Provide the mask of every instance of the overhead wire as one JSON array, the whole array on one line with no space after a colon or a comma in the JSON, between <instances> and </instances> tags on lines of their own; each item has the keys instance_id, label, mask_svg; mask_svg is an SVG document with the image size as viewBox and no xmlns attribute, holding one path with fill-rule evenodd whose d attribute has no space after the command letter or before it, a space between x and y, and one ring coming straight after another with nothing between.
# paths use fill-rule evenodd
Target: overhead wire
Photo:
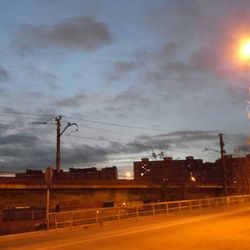
<instances>
[{"instance_id":1,"label":"overhead wire","mask_svg":"<svg viewBox=\"0 0 250 250\"><path fill-rule=\"evenodd\" d=\"M70 141L70 143L73 147L78 153L79 154L83 161L80 161L86 163L91 163L90 161L86 161L86 160L78 146L79 145L76 145L70 137L71 136L67 136L69 141ZM116 157L112 158L108 157L105 161L107 162L112 161L118 161L122 160L134 159L138 159L138 154L137 156L133 156L121 157ZM127 163L131 163L131 161L126 161ZM123 161L122 161L122 163L126 163ZM143 157L146 155L141 156Z\"/></svg>"},{"instance_id":2,"label":"overhead wire","mask_svg":"<svg viewBox=\"0 0 250 250\"><path fill-rule=\"evenodd\" d=\"M42 124L40 125L47 124L55 124L51 122L38 120L38 121L33 117L38 117L40 118L44 116L51 117L49 120L51 120L51 118L57 115L51 114L44 114L26 113L20 112L16 113L8 112L0 112L0 115L4 116L17 117L22 117L20 122L24 122L30 124ZM90 119L85 119L78 117L68 116L62 115L62 117L70 119L75 119L79 124L79 120L82 125L82 122L89 122L101 125L100 124L108 126L112 126L128 128L137 129L156 130L150 128L133 126L131 125L127 125L100 121L88 120ZM122 132L108 130L104 128L99 128L87 125L83 125L88 128L105 132L119 135L124 136L132 136L127 134L129 133L120 133ZM103 139L105 140L93 138L87 138L87 137L83 139L86 139L100 141L116 142L115 140L111 140ZM22 119L27 119L25 118L31 119L36 121L32 122L25 121ZM7 122L18 122L15 120L16 121L11 121L5 120Z\"/></svg>"},{"instance_id":3,"label":"overhead wire","mask_svg":"<svg viewBox=\"0 0 250 250\"><path fill-rule=\"evenodd\" d=\"M86 161L84 156L83 156L81 152L71 139L72 138L68 137L67 138L70 142L73 147L77 152L84 162L85 161ZM80 163L83 161L79 161Z\"/></svg>"},{"instance_id":4,"label":"overhead wire","mask_svg":"<svg viewBox=\"0 0 250 250\"><path fill-rule=\"evenodd\" d=\"M64 117L72 119L76 119L81 121L93 123L104 125L118 127L128 128L135 129L141 129L146 130L157 131L166 132L166 130L160 129L151 128L147 127L136 126L125 124L115 123L99 121L87 119L79 117L67 116L62 116Z\"/></svg>"},{"instance_id":5,"label":"overhead wire","mask_svg":"<svg viewBox=\"0 0 250 250\"><path fill-rule=\"evenodd\" d=\"M54 117L58 115L52 114L44 114L32 113L18 112L14 113L16 112L0 112L0 115L19 116L33 116L37 117L44 116L50 116Z\"/></svg>"},{"instance_id":6,"label":"overhead wire","mask_svg":"<svg viewBox=\"0 0 250 250\"><path fill-rule=\"evenodd\" d=\"M78 121L82 121L92 123L110 126L121 127L125 128L138 129L149 130L153 131L157 131L166 132L166 130L162 129L152 128L140 126L133 126L135 125L116 123L108 122L93 120L80 117L71 116L65 115L60 115L65 118L74 119ZM55 117L59 115L53 114L45 114L31 113L17 112L19 113L7 112L0 112L0 115L20 116L32 116L39 117L46 116Z\"/></svg>"},{"instance_id":7,"label":"overhead wire","mask_svg":"<svg viewBox=\"0 0 250 250\"><path fill-rule=\"evenodd\" d=\"M41 121L42 117L46 118L50 117L49 121L50 120L59 115L54 114L32 113L22 112L0 112L0 116L7 117L13 117L17 118L18 117L22 119L20 120L14 120L0 119L0 121L5 122L13 123L19 121L23 123L34 124L55 124L53 123L49 123L48 120L44 121L45 122ZM82 124L83 123L91 123L113 127L125 128L130 129L136 129L152 131L165 132L170 132L163 129L151 128L147 127L135 126L127 124L116 123L100 121L88 119L81 117L62 115L62 117L69 119L73 119ZM90 140L105 142L110 143L116 143L118 142L122 144L120 140L111 140L107 138L98 138L86 136L74 135L69 135L71 136L83 139ZM111 131L104 128L99 128L87 125L83 125L87 128L102 131L104 132L116 134L124 136L131 136L126 134L124 134L119 131ZM34 122L26 121L23 119L31 119L37 121L37 122ZM178 150L179 153L183 153L185 152L183 151ZM38 121L37 120L37 118L41 118Z\"/></svg>"},{"instance_id":8,"label":"overhead wire","mask_svg":"<svg viewBox=\"0 0 250 250\"><path fill-rule=\"evenodd\" d=\"M106 129L103 128L99 128L91 126L84 124L83 127L95 130L109 133L116 134L124 136L130 136L130 135L116 131L113 130L113 131Z\"/></svg>"},{"instance_id":9,"label":"overhead wire","mask_svg":"<svg viewBox=\"0 0 250 250\"><path fill-rule=\"evenodd\" d=\"M105 138L98 138L86 136L82 136L67 134L66 136L70 137L74 137L84 139L98 141L105 142L118 143L118 141L113 140L109 140Z\"/></svg>"}]
</instances>

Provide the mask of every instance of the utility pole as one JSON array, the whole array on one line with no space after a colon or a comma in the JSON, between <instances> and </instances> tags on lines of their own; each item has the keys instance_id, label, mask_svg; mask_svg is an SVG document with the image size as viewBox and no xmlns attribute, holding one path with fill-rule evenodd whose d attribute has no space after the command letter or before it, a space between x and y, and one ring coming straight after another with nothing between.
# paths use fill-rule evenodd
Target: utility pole
<instances>
[{"instance_id":1,"label":"utility pole","mask_svg":"<svg viewBox=\"0 0 250 250\"><path fill-rule=\"evenodd\" d=\"M223 180L224 194L226 197L227 193L227 185L226 170L225 156L224 143L223 138L223 134L221 133L219 133L220 143L220 149L221 157L223 172Z\"/></svg>"},{"instance_id":2,"label":"utility pole","mask_svg":"<svg viewBox=\"0 0 250 250\"><path fill-rule=\"evenodd\" d=\"M56 139L57 137L56 146L56 167L58 173L60 170L61 161L60 156L60 139L61 135L60 137L61 122L62 116L59 116L55 118L57 130L57 132Z\"/></svg>"},{"instance_id":3,"label":"utility pole","mask_svg":"<svg viewBox=\"0 0 250 250\"><path fill-rule=\"evenodd\" d=\"M60 140L62 135L66 130L69 127L75 125L78 131L78 125L76 123L72 123L68 122L68 123L62 131L61 130L62 126L61 124L62 116L59 116L55 118L56 125L57 129L56 138L56 168L57 172L60 172L61 166L60 150L61 140Z\"/></svg>"}]
</instances>

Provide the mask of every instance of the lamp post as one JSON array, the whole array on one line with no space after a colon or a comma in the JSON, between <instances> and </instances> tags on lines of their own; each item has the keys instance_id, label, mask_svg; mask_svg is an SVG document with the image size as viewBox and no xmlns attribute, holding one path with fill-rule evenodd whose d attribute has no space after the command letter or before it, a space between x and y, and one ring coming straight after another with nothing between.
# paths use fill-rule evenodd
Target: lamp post
<instances>
[{"instance_id":1,"label":"lamp post","mask_svg":"<svg viewBox=\"0 0 250 250\"><path fill-rule=\"evenodd\" d=\"M245 65L246 65L250 72L250 37L247 38L241 41L239 49L239 54L241 61L243 61ZM247 174L248 190L249 194L250 192L250 173L248 170ZM247 104L247 111L248 119L250 119L250 102L248 99ZM250 95L250 87L248 87L248 92ZM250 142L249 137L247 143L249 144Z\"/></svg>"},{"instance_id":2,"label":"lamp post","mask_svg":"<svg viewBox=\"0 0 250 250\"><path fill-rule=\"evenodd\" d=\"M49 230L49 220L50 204L50 191L52 182L53 174L53 168L51 167L47 167L45 173L46 190L46 220L47 230Z\"/></svg>"}]
</instances>

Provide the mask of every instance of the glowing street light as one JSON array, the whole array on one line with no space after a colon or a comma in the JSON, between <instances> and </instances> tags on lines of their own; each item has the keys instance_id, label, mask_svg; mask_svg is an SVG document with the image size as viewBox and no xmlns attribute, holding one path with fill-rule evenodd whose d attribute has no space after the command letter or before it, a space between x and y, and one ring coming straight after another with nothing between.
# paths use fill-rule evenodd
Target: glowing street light
<instances>
[{"instance_id":1,"label":"glowing street light","mask_svg":"<svg viewBox=\"0 0 250 250\"><path fill-rule=\"evenodd\" d=\"M190 178L192 182L196 182L196 180L194 176L190 176L192 177Z\"/></svg>"},{"instance_id":2,"label":"glowing street light","mask_svg":"<svg viewBox=\"0 0 250 250\"><path fill-rule=\"evenodd\" d=\"M250 60L250 39L244 39L246 40L242 40L240 45L239 54L241 59L244 60Z\"/></svg>"}]
</instances>

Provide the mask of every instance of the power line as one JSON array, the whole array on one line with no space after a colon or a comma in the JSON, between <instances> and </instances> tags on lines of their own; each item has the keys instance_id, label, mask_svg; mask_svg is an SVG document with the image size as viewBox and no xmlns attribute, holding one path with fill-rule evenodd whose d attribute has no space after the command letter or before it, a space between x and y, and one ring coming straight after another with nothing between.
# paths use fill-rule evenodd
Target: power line
<instances>
[{"instance_id":1,"label":"power line","mask_svg":"<svg viewBox=\"0 0 250 250\"><path fill-rule=\"evenodd\" d=\"M67 138L70 142L71 144L78 153L84 162L85 161L86 161L84 156L82 154L78 147L77 147L71 139L71 138L67 136ZM80 160L79 162L81 162Z\"/></svg>"},{"instance_id":2,"label":"power line","mask_svg":"<svg viewBox=\"0 0 250 250\"><path fill-rule=\"evenodd\" d=\"M136 156L130 156L132 155L125 157L115 157L113 158L107 157L106 161L105 159L106 162L111 161L115 161L133 159L138 159L138 155ZM81 151L78 147L73 141L70 137L71 136L67 136L71 144L78 153L83 160L83 162L89 162L91 161L86 161L85 158L81 152ZM131 161L126 161L129 162L131 163ZM145 156L140 156L143 157ZM77 135L76 137L78 137Z\"/></svg>"},{"instance_id":3,"label":"power line","mask_svg":"<svg viewBox=\"0 0 250 250\"><path fill-rule=\"evenodd\" d=\"M86 125L83 125L83 127L96 130L105 132L109 133L116 134L124 136L130 136L130 135L123 133L118 132L116 131L112 131L107 129L94 127ZM80 123L82 124L81 121Z\"/></svg>"},{"instance_id":4,"label":"power line","mask_svg":"<svg viewBox=\"0 0 250 250\"><path fill-rule=\"evenodd\" d=\"M105 139L107 138L104 138L100 139L102 138L97 138L85 136L79 136L67 134L66 136L70 137L74 137L79 138L90 140L99 141L106 142L117 143L118 141L111 140Z\"/></svg>"},{"instance_id":5,"label":"power line","mask_svg":"<svg viewBox=\"0 0 250 250\"><path fill-rule=\"evenodd\" d=\"M8 120L6 119L0 119L0 121L11 122L9 123L14 122L16 123L17 122L27 123L26 124L34 123L36 122L27 121L27 119L29 120L36 121L41 123L43 121L38 121L38 119L34 117L20 117L15 115L9 114L3 114L5 115L0 115L1 118L1 116L4 117L9 118ZM42 118L41 115L40 118ZM12 120L9 119L13 118L12 119Z\"/></svg>"},{"instance_id":6,"label":"power line","mask_svg":"<svg viewBox=\"0 0 250 250\"><path fill-rule=\"evenodd\" d=\"M146 130L157 131L166 132L166 130L160 129L149 128L147 127L136 126L125 124L114 123L99 121L93 120L77 117L68 116L64 116L64 117L72 119L74 119L87 122L99 124L110 126L120 127L136 129L141 129Z\"/></svg>"},{"instance_id":7,"label":"power line","mask_svg":"<svg viewBox=\"0 0 250 250\"><path fill-rule=\"evenodd\" d=\"M114 123L87 119L79 117L69 116L65 115L61 115L62 117L76 120L81 121L98 124L109 126L119 127L135 129L140 129L154 131L166 132L166 130L162 129L148 128L150 127L135 126L127 124ZM5 112L0 112L0 114L3 114L15 116L33 116L37 117L46 116L54 117L58 115L54 114L45 114L29 113L17 112L19 113Z\"/></svg>"},{"instance_id":8,"label":"power line","mask_svg":"<svg viewBox=\"0 0 250 250\"><path fill-rule=\"evenodd\" d=\"M46 116L54 117L57 115L53 114L43 114L33 113L17 112L16 113L12 112L0 112L0 115L4 115L8 116L6 115L13 116L33 116L37 117Z\"/></svg>"},{"instance_id":9,"label":"power line","mask_svg":"<svg viewBox=\"0 0 250 250\"><path fill-rule=\"evenodd\" d=\"M2 119L0 119L1 122L17 122L15 121L8 120Z\"/></svg>"}]
</instances>

